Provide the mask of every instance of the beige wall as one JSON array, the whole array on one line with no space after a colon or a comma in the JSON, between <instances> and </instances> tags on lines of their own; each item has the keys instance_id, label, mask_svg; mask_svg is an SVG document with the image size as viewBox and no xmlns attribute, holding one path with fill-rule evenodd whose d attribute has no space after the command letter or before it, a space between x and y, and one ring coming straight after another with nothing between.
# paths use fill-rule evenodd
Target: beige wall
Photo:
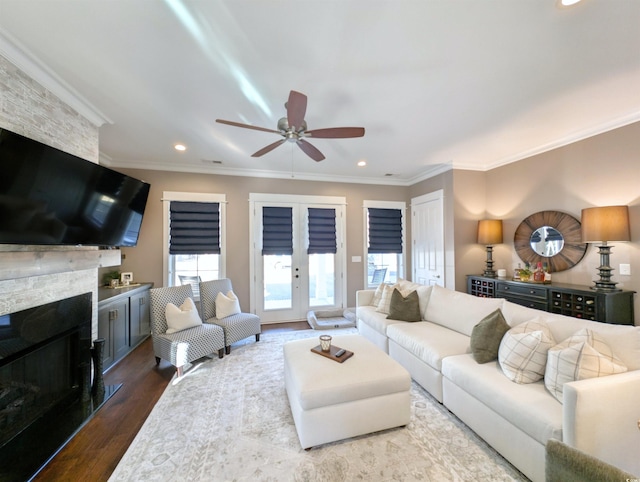
<instances>
[{"instance_id":1,"label":"beige wall","mask_svg":"<svg viewBox=\"0 0 640 482\"><path fill-rule=\"evenodd\" d=\"M613 278L621 288L640 292L640 123L636 123L537 156L486 172L487 194L487 216L504 219L504 244L495 247L494 252L497 267L506 268L511 271L520 261L513 248L514 233L521 221L529 215L542 210L555 210L565 212L580 220L581 209L595 206L628 205L630 211L631 243L615 243L611 257L611 264L614 269ZM600 264L596 246L589 246L585 256L574 268L553 275L554 281L592 286L592 280L598 279L597 268ZM631 276L619 275L619 263L631 263ZM635 308L636 325L640 320L640 306L636 301Z\"/></svg>"},{"instance_id":2,"label":"beige wall","mask_svg":"<svg viewBox=\"0 0 640 482\"><path fill-rule=\"evenodd\" d=\"M163 245L162 224L162 206L161 199L163 191L221 193L226 194L227 202L227 275L231 280L243 307L249 308L250 243L249 234L249 193L268 193L308 195L342 196L346 198L347 225L346 230L347 247L346 251L347 269L347 306L355 306L355 291L362 288L364 279L364 264L351 262L352 256L361 256L364 261L363 230L363 200L405 201L406 188L400 187L269 179L139 170L119 170L150 183L151 189L138 244L135 248L122 248L124 259L120 270L133 272L136 281L152 281L156 287L162 286L163 279L162 266Z\"/></svg>"}]
</instances>

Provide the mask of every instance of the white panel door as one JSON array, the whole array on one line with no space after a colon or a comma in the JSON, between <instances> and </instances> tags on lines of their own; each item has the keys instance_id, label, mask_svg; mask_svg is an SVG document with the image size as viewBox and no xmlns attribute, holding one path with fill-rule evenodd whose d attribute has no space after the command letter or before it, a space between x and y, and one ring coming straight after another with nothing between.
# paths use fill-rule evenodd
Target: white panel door
<instances>
[{"instance_id":1,"label":"white panel door","mask_svg":"<svg viewBox=\"0 0 640 482\"><path fill-rule=\"evenodd\" d=\"M421 284L445 286L444 224L443 203L443 191L439 190L429 194L412 199L412 215L411 219L412 227L412 263L413 281Z\"/></svg>"}]
</instances>

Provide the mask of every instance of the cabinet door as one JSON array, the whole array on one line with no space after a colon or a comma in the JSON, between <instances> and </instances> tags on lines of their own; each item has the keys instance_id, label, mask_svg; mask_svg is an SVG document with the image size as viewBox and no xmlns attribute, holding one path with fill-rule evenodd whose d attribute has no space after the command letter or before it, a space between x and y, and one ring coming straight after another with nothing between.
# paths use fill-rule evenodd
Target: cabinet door
<instances>
[{"instance_id":1,"label":"cabinet door","mask_svg":"<svg viewBox=\"0 0 640 482\"><path fill-rule=\"evenodd\" d=\"M113 364L115 360L114 356L112 339L111 334L110 311L110 306L99 308L98 313L98 338L103 338L105 342L103 353L103 368L105 370Z\"/></svg>"},{"instance_id":2,"label":"cabinet door","mask_svg":"<svg viewBox=\"0 0 640 482\"><path fill-rule=\"evenodd\" d=\"M126 299L116 304L112 305L111 312L111 332L113 344L114 360L115 362L127 354L129 350L129 327L128 323L129 317L129 300Z\"/></svg>"},{"instance_id":3,"label":"cabinet door","mask_svg":"<svg viewBox=\"0 0 640 482\"><path fill-rule=\"evenodd\" d=\"M138 344L150 334L150 322L149 299L149 291L144 292L130 297L130 346L133 347Z\"/></svg>"}]
</instances>

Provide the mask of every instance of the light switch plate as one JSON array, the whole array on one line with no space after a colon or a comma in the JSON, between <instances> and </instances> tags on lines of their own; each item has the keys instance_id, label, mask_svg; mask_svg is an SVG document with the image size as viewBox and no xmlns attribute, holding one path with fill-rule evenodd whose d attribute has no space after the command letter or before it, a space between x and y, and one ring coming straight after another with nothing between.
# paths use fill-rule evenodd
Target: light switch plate
<instances>
[{"instance_id":1,"label":"light switch plate","mask_svg":"<svg viewBox=\"0 0 640 482\"><path fill-rule=\"evenodd\" d=\"M622 275L631 275L631 269L630 264L620 264L619 267L619 274Z\"/></svg>"},{"instance_id":2,"label":"light switch plate","mask_svg":"<svg viewBox=\"0 0 640 482\"><path fill-rule=\"evenodd\" d=\"M352 256L352 262L361 262L362 260L361 256Z\"/></svg>"}]
</instances>

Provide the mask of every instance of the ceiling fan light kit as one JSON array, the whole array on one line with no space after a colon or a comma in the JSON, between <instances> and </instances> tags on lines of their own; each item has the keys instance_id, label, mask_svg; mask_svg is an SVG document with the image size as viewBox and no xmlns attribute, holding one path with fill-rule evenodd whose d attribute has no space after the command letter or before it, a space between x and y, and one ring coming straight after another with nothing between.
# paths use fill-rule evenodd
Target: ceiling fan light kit
<instances>
[{"instance_id":1,"label":"ceiling fan light kit","mask_svg":"<svg viewBox=\"0 0 640 482\"><path fill-rule=\"evenodd\" d=\"M364 127L339 127L311 130L307 130L307 124L304 118L306 114L307 102L307 95L291 90L285 106L288 114L277 122L277 130L275 130L216 118L216 122L232 126L279 134L283 138L255 152L251 157L260 157L273 150L287 141L295 142L302 151L315 161L321 161L326 158L319 150L304 138L352 138L364 136L365 131Z\"/></svg>"}]
</instances>

